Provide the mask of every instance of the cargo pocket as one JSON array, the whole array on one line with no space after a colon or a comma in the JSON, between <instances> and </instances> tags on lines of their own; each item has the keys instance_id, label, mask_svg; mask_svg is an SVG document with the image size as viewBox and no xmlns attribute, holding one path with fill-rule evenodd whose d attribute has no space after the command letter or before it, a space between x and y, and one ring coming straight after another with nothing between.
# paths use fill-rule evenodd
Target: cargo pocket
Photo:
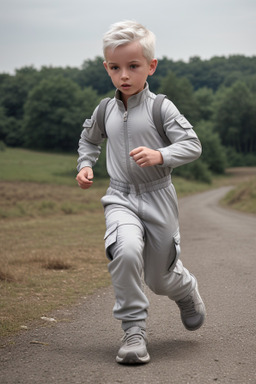
<instances>
[{"instance_id":1,"label":"cargo pocket","mask_svg":"<svg viewBox=\"0 0 256 384\"><path fill-rule=\"evenodd\" d=\"M106 231L104 238L105 244L105 250L107 258L111 261L112 259L111 253L109 251L110 246L114 244L116 242L117 236L117 231L118 223L113 223Z\"/></svg>"},{"instance_id":2,"label":"cargo pocket","mask_svg":"<svg viewBox=\"0 0 256 384\"><path fill-rule=\"evenodd\" d=\"M169 271L172 271L175 267L178 259L180 255L180 234L179 229L173 236L174 249L175 255L169 268Z\"/></svg>"}]
</instances>

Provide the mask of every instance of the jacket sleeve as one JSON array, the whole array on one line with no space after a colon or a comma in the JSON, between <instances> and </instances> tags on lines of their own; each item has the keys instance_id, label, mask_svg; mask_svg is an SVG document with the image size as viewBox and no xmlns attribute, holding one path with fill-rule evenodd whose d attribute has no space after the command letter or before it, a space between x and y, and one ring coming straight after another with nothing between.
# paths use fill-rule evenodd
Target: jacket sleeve
<instances>
[{"instance_id":1,"label":"jacket sleeve","mask_svg":"<svg viewBox=\"0 0 256 384\"><path fill-rule=\"evenodd\" d=\"M169 146L157 149L161 152L163 158L163 162L162 167L168 167L175 168L177 167L193 161L200 157L202 150L201 144L192 126L189 122L179 111L173 103L169 100L165 98L162 108L162 119L164 123L163 126L165 132L171 143Z\"/></svg>"},{"instance_id":2,"label":"jacket sleeve","mask_svg":"<svg viewBox=\"0 0 256 384\"><path fill-rule=\"evenodd\" d=\"M78 165L77 168L78 172L83 168L87 166L92 168L96 163L98 159L101 152L101 145L104 140L101 135L101 132L97 124L96 119L97 107L93 113L91 119L86 119L83 125L83 130L79 141L78 152L79 156L77 161Z\"/></svg>"}]
</instances>

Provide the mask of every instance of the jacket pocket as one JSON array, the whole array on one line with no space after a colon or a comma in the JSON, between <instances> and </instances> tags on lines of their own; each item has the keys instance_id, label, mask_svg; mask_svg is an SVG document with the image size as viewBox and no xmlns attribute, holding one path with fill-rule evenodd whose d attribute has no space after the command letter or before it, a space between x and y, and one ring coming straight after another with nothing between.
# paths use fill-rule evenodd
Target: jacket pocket
<instances>
[{"instance_id":1,"label":"jacket pocket","mask_svg":"<svg viewBox=\"0 0 256 384\"><path fill-rule=\"evenodd\" d=\"M187 119L182 115L179 116L179 117L174 120L184 129L189 129L193 128L193 127Z\"/></svg>"},{"instance_id":2,"label":"jacket pocket","mask_svg":"<svg viewBox=\"0 0 256 384\"><path fill-rule=\"evenodd\" d=\"M174 251L174 256L172 260L171 264L169 268L169 271L172 271L175 267L178 259L180 255L181 250L180 247L180 234L179 230L173 235Z\"/></svg>"},{"instance_id":3,"label":"jacket pocket","mask_svg":"<svg viewBox=\"0 0 256 384\"><path fill-rule=\"evenodd\" d=\"M112 260L112 256L109 249L111 245L112 245L116 242L117 238L117 230L118 224L116 223L114 223L106 230L104 238L105 244L105 249L106 255L109 260Z\"/></svg>"}]
</instances>

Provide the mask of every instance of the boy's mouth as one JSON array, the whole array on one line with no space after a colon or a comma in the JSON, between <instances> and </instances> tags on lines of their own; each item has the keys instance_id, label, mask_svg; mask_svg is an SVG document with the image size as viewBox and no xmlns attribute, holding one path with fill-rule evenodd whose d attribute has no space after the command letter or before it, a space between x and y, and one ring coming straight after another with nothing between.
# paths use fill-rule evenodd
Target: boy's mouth
<instances>
[{"instance_id":1,"label":"boy's mouth","mask_svg":"<svg viewBox=\"0 0 256 384\"><path fill-rule=\"evenodd\" d=\"M123 84L120 86L124 89L127 89L131 87L131 85L127 84Z\"/></svg>"}]
</instances>

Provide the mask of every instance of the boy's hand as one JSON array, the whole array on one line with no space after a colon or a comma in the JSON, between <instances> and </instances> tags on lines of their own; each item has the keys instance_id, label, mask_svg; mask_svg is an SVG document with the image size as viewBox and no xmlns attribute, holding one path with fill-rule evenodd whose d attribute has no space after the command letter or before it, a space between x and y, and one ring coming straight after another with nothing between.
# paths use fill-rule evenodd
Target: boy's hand
<instances>
[{"instance_id":1,"label":"boy's hand","mask_svg":"<svg viewBox=\"0 0 256 384\"><path fill-rule=\"evenodd\" d=\"M146 167L163 164L163 160L162 155L159 151L155 150L145 147L139 147L132 150L129 155L131 156L138 166L142 167Z\"/></svg>"},{"instance_id":2,"label":"boy's hand","mask_svg":"<svg viewBox=\"0 0 256 384\"><path fill-rule=\"evenodd\" d=\"M94 175L93 174L92 168L88 167L83 167L85 168L82 168L76 177L76 179L80 188L85 189L86 189L90 188L93 183L92 178L93 180Z\"/></svg>"}]
</instances>

